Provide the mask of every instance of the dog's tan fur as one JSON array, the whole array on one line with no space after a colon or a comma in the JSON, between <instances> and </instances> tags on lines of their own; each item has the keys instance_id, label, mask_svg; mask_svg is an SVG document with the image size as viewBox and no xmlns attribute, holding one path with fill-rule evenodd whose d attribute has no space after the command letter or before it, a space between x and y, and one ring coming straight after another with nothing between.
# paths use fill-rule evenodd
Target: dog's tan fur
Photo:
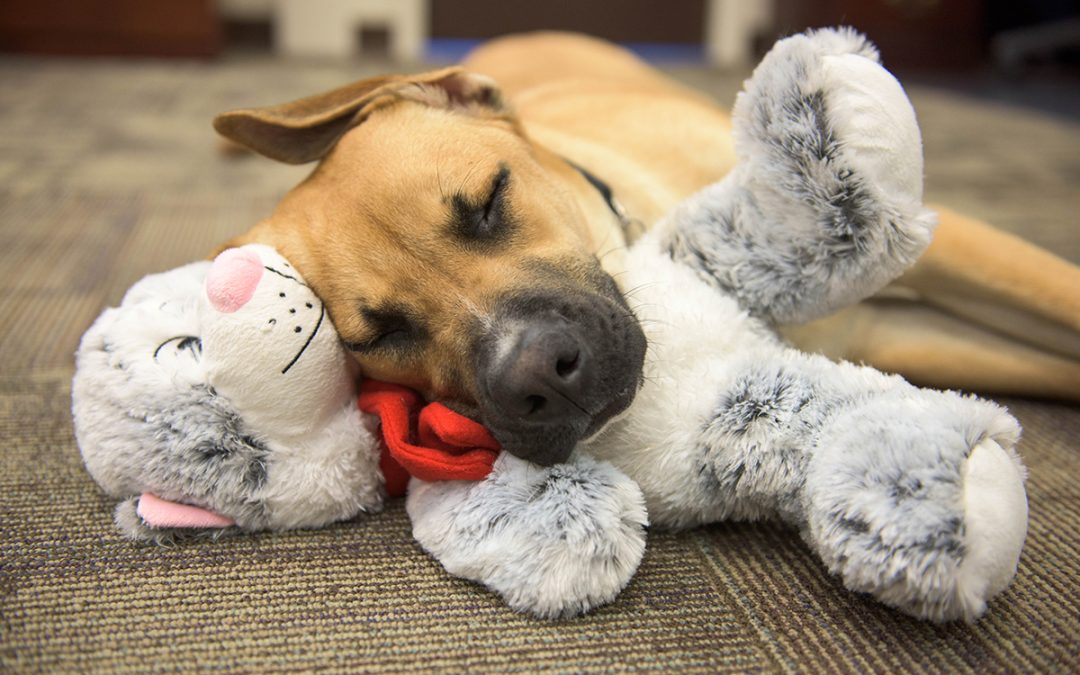
<instances>
[{"instance_id":1,"label":"dog's tan fur","mask_svg":"<svg viewBox=\"0 0 1080 675\"><path fill-rule=\"evenodd\" d=\"M357 357L368 375L413 386L439 397L472 399L464 354L466 335L503 291L533 284L588 283L594 255L617 277L626 234L652 223L688 194L723 177L735 162L728 114L710 100L675 83L615 46L580 36L546 33L503 38L479 48L464 64L467 74L452 70L360 82L329 93L278 107L231 112L218 119L218 128L228 136L285 161L323 160L315 172L283 200L273 215L238 240L269 242L291 259L326 302L336 326L347 341L363 343L374 329L357 308L393 303L422 318L426 339L405 349L361 352ZM1050 254L974 220L943 209L936 240L917 267L878 298L816 323L788 330L797 345L900 372L919 383L992 392L1043 395L1080 399L1080 270ZM494 250L463 247L445 236L450 201L458 194L480 204L501 164L511 171L508 204L517 226L510 241ZM597 192L565 158L607 181L635 225L625 231ZM498 83L501 98L489 83L468 73L483 73Z\"/></svg>"}]
</instances>

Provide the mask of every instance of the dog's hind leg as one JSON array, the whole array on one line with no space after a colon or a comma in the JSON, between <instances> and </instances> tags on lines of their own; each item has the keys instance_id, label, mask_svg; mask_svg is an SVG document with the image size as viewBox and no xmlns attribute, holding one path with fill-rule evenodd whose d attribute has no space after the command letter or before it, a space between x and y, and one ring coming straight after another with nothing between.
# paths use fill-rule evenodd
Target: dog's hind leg
<instances>
[{"instance_id":1,"label":"dog's hind leg","mask_svg":"<svg viewBox=\"0 0 1080 675\"><path fill-rule=\"evenodd\" d=\"M961 319L1006 335L1048 353L1080 361L1080 268L1019 238L951 210L939 208L939 228L933 242L916 265L894 284L898 289Z\"/></svg>"},{"instance_id":2,"label":"dog's hind leg","mask_svg":"<svg viewBox=\"0 0 1080 675\"><path fill-rule=\"evenodd\" d=\"M823 353L833 358L866 362L886 371L899 373L919 385L958 388L989 393L1052 397L1080 401L1080 268L1019 238L946 209L940 209L940 222L933 243L914 267L875 297L823 319L799 326L784 326L784 335L801 349Z\"/></svg>"},{"instance_id":3,"label":"dog's hind leg","mask_svg":"<svg viewBox=\"0 0 1080 675\"><path fill-rule=\"evenodd\" d=\"M908 300L875 298L808 324L783 327L784 336L802 350L821 353L832 358L866 363L884 371L898 373L920 386L960 389L993 394L1049 397L1080 401L1080 361L1047 351L924 303Z\"/></svg>"}]
</instances>

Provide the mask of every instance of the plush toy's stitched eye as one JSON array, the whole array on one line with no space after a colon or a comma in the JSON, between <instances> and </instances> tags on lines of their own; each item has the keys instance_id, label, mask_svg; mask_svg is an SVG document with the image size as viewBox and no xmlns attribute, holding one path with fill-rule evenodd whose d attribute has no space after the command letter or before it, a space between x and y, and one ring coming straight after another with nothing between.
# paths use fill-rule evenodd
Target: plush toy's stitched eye
<instances>
[{"instance_id":1,"label":"plush toy's stitched eye","mask_svg":"<svg viewBox=\"0 0 1080 675\"><path fill-rule=\"evenodd\" d=\"M201 338L194 336L176 336L165 341L158 345L153 354L153 359L157 361L165 348L170 345L174 345L175 351L177 353L187 352L190 356L196 360L201 358L202 349Z\"/></svg>"}]
</instances>

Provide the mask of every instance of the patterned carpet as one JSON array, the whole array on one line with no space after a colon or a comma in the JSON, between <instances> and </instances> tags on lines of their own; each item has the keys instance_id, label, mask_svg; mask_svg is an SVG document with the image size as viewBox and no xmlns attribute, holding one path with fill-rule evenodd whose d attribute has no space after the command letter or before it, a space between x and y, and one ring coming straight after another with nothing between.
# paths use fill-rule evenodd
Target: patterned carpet
<instances>
[{"instance_id":1,"label":"patterned carpet","mask_svg":"<svg viewBox=\"0 0 1080 675\"><path fill-rule=\"evenodd\" d=\"M236 58L213 64L5 59L0 62L0 349L0 665L3 671L378 670L464 671L605 670L769 671L1064 672L1080 670L1080 408L1062 403L1005 400L1026 428L1020 450L1029 468L1030 532L1016 581L978 624L937 626L909 619L842 589L789 530L769 525L725 524L680 534L651 533L645 563L618 601L578 620L544 623L515 614L484 589L449 577L413 543L400 501L379 515L317 531L259 535L169 548L139 547L119 539L111 525L111 505L82 469L69 422L71 356L79 337L98 312L144 274L204 256L212 246L268 213L277 198L309 169L224 158L217 150L208 122L221 109L307 94L376 71L365 67L282 66L267 60ZM1080 127L1075 120L915 86L911 91L926 136L929 195L1017 232L1080 262L1080 233L1075 229L1080 178ZM729 102L739 80L685 69L677 75Z\"/></svg>"}]
</instances>

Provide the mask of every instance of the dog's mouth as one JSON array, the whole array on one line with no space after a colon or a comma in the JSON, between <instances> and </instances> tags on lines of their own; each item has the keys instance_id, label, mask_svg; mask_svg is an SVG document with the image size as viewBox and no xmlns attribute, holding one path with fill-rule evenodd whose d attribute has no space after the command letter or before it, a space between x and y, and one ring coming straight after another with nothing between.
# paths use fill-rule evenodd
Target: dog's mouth
<instances>
[{"instance_id":1,"label":"dog's mouth","mask_svg":"<svg viewBox=\"0 0 1080 675\"><path fill-rule=\"evenodd\" d=\"M552 465L566 460L578 442L594 435L610 420L630 407L641 383L646 343L643 331L617 289L614 294L586 292L524 295L506 299L497 310L494 326L480 339L475 358L479 395L476 413L507 452L538 464Z\"/></svg>"},{"instance_id":2,"label":"dog's mouth","mask_svg":"<svg viewBox=\"0 0 1080 675\"><path fill-rule=\"evenodd\" d=\"M641 384L640 374L634 387L621 393L598 413L592 416L592 420L583 435L581 440L588 440L604 428L608 422L626 410L632 403Z\"/></svg>"}]
</instances>

